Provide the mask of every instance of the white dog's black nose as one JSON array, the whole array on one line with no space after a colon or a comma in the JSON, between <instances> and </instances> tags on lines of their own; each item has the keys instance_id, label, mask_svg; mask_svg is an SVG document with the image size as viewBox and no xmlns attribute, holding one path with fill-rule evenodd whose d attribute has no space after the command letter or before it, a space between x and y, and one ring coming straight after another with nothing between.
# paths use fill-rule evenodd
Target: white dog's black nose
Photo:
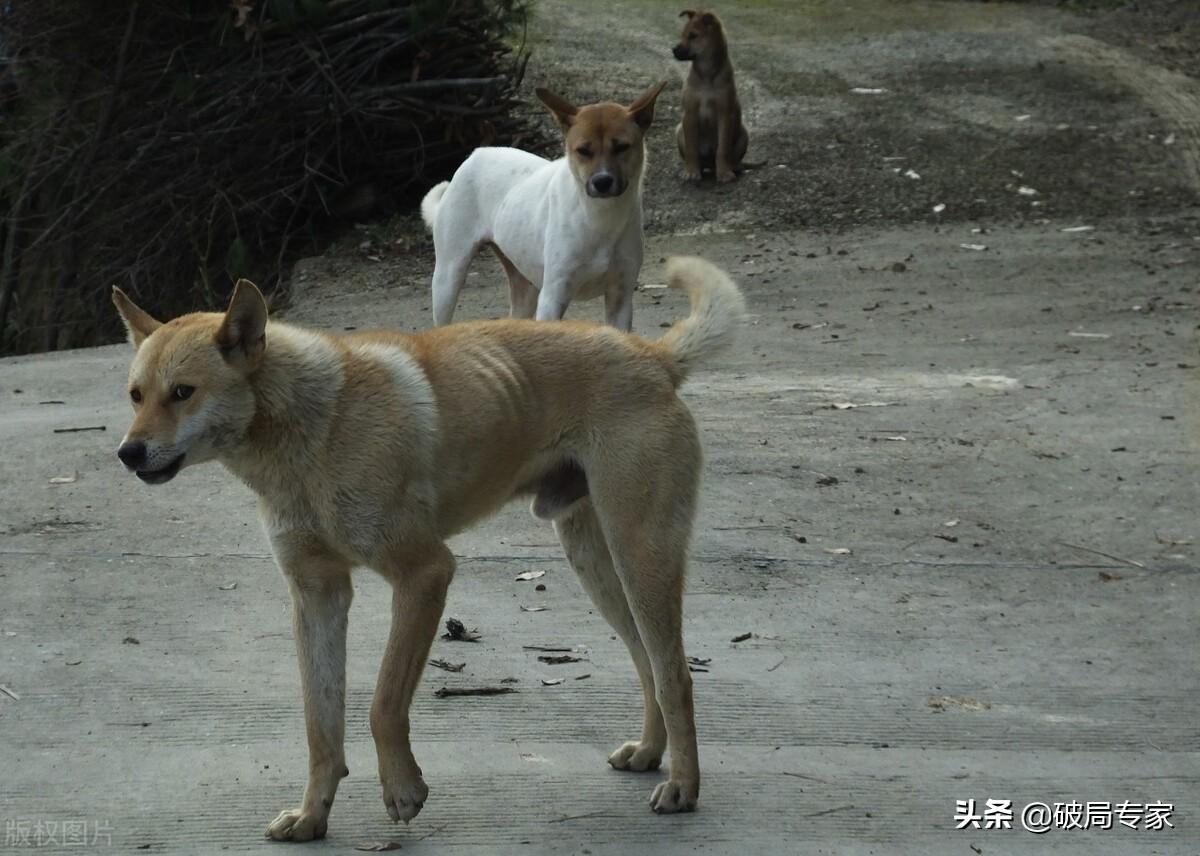
<instances>
[{"instance_id":1,"label":"white dog's black nose","mask_svg":"<svg viewBox=\"0 0 1200 856\"><path fill-rule=\"evenodd\" d=\"M615 177L609 173L597 173L591 177L589 184L594 195L599 196L606 196L612 194L616 184Z\"/></svg>"},{"instance_id":2,"label":"white dog's black nose","mask_svg":"<svg viewBox=\"0 0 1200 856\"><path fill-rule=\"evenodd\" d=\"M129 441L121 444L117 451L117 455L124 465L134 470L145 463L147 450L144 442L140 441Z\"/></svg>"}]
</instances>

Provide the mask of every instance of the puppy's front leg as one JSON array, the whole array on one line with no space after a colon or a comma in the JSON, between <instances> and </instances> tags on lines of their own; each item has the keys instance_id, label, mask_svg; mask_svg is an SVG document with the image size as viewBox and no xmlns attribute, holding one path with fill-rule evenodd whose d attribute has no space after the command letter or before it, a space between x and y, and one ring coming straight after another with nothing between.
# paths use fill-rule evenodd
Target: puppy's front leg
<instances>
[{"instance_id":1,"label":"puppy's front leg","mask_svg":"<svg viewBox=\"0 0 1200 856\"><path fill-rule=\"evenodd\" d=\"M393 585L393 610L391 631L380 670L371 713L371 727L376 744L384 804L393 821L409 821L419 813L428 794L421 770L411 751L409 709L444 608L446 592L454 571L453 556L443 543L418 554L411 554L380 569Z\"/></svg>"},{"instance_id":2,"label":"puppy's front leg","mask_svg":"<svg viewBox=\"0 0 1200 856\"><path fill-rule=\"evenodd\" d=\"M329 814L340 779L347 775L344 752L344 719L347 616L353 593L349 565L302 541L276 537L273 544L280 564L289 581L294 605L293 626L301 673L309 754L309 777L300 809L284 810L268 827L267 836L276 840L306 841L325 836Z\"/></svg>"},{"instance_id":3,"label":"puppy's front leg","mask_svg":"<svg viewBox=\"0 0 1200 856\"><path fill-rule=\"evenodd\" d=\"M683 119L681 125L683 157L684 161L684 178L688 180L699 181L701 177L700 136L700 124L697 106L690 108L685 104Z\"/></svg>"},{"instance_id":4,"label":"puppy's front leg","mask_svg":"<svg viewBox=\"0 0 1200 856\"><path fill-rule=\"evenodd\" d=\"M718 137L715 164L715 174L718 181L724 183L736 180L734 150L739 124L737 118L731 110L726 109L721 115L718 125Z\"/></svg>"}]
</instances>

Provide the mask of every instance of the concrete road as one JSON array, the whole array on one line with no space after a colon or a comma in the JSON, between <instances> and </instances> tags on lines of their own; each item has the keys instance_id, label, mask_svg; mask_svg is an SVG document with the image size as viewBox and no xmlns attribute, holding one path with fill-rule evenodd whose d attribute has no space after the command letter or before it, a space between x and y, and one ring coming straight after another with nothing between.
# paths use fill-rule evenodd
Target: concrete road
<instances>
[{"instance_id":1,"label":"concrete road","mask_svg":"<svg viewBox=\"0 0 1200 856\"><path fill-rule=\"evenodd\" d=\"M976 213L894 215L862 205L857 227L771 228L773 173L764 167L730 190L678 187L666 154L650 189L654 223L634 327L649 337L685 310L677 296L656 288L667 252L700 252L729 268L746 289L753 313L739 348L698 374L685 390L707 444L706 478L686 601L688 651L707 662L695 676L704 786L696 815L656 818L645 803L659 774L617 774L603 760L640 725L640 696L627 655L579 590L548 529L517 505L452 544L461 564L446 612L481 632L480 643L435 642L434 657L467 664L461 674L428 669L414 709L413 738L432 796L411 827L392 827L382 808L366 714L389 611L385 584L363 572L351 616L348 766L326 839L304 852L343 852L394 840L408 853L1197 853L1200 795L1196 442L1198 437L1196 307L1200 228L1188 167L1188 129L1114 72L1110 48L1085 42L1091 60L1065 60L1064 80L1085 80L1072 108L1121 133L1112 144L1129 147L1152 126L1161 141L1104 178L1157 204L1104 210L1112 188L1089 191L1083 176L1035 175L1058 186L1041 212L984 163L962 166L940 142L978 131L975 118L994 110L996 146L1024 152L1026 123L1000 124L1016 108L966 87L927 145L885 154L882 126L863 120L884 157L929 153L923 176L951 166L984 189ZM307 760L286 588L267 555L250 494L216 464L186 471L167 487L149 488L123 473L112 453L129 417L124 399L125 345L0 362L0 851L159 853L282 852L261 838L267 821L299 800ZM789 39L797 67L814 76L856 64L916 62L938 45L975 43L979 64L1015 55L1053 61L1074 19L995 4L912 4L919 17L850 3L871 27L847 28L842 18ZM353 251L301 265L290 320L331 328L428 325L428 255L374 262ZM1028 802L1173 803L1172 828L1025 832L1019 814ZM481 262L459 309L462 318L503 314L507 303L494 264ZM956 800L1012 800L1015 829L955 829ZM846 186L864 197L874 181L897 197L924 185L874 161L847 166ZM673 23L647 4L625 3L626 28L669 43ZM570 3L546 2L537 37L573 45ZM509 677L519 692L491 698L434 698L435 688L495 685ZM832 182L826 166L786 160L796 182ZM581 662L547 666L527 646L569 647ZM858 110L849 91L820 96L828 114ZM1182 79L1171 100L1186 112L1195 84ZM762 21L745 38L779 47ZM957 53L967 81L980 70L968 50ZM1145 81L1159 72L1117 55ZM572 315L599 318L599 305L583 304ZM628 35L630 64L643 43Z\"/></svg>"}]
</instances>

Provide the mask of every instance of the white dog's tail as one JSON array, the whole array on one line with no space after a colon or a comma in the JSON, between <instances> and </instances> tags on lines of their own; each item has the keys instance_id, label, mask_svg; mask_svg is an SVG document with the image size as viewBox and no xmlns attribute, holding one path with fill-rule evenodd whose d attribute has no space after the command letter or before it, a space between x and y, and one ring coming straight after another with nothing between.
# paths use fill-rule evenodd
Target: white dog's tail
<instances>
[{"instance_id":1,"label":"white dog's tail","mask_svg":"<svg viewBox=\"0 0 1200 856\"><path fill-rule=\"evenodd\" d=\"M440 203L449 185L449 181L443 181L431 189L423 198L421 204L421 214L428 229L432 230Z\"/></svg>"},{"instance_id":2,"label":"white dog's tail","mask_svg":"<svg viewBox=\"0 0 1200 856\"><path fill-rule=\"evenodd\" d=\"M680 381L707 356L731 344L736 330L745 316L745 301L739 289L725 272L701 258L677 256L667 260L666 273L669 286L686 292L690 298L691 314L673 325L657 342L673 359L680 372Z\"/></svg>"}]
</instances>

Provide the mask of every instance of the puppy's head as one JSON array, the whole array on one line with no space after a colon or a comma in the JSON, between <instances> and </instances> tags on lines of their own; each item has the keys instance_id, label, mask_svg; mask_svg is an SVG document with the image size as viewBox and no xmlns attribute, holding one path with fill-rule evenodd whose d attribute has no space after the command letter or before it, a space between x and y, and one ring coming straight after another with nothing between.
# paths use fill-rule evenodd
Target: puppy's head
<instances>
[{"instance_id":1,"label":"puppy's head","mask_svg":"<svg viewBox=\"0 0 1200 856\"><path fill-rule=\"evenodd\" d=\"M725 39L721 23L713 12L691 10L684 10L679 16L686 19L679 42L673 49L673 54L676 59L682 61L690 61L709 57L725 47Z\"/></svg>"},{"instance_id":2,"label":"puppy's head","mask_svg":"<svg viewBox=\"0 0 1200 856\"><path fill-rule=\"evenodd\" d=\"M136 305L115 285L112 297L136 352L129 373L128 392L134 411L134 420L116 452L121 461L143 481L156 485L171 480L183 467L213 459L244 436L255 414L255 399L247 377L260 363L265 350L266 302L257 288L246 279L238 282L227 313L193 313L162 324Z\"/></svg>"},{"instance_id":3,"label":"puppy's head","mask_svg":"<svg viewBox=\"0 0 1200 856\"><path fill-rule=\"evenodd\" d=\"M644 137L653 120L655 101L668 82L664 81L652 87L629 106L607 103L577 107L549 90L538 87L536 94L556 118L564 132L566 156L573 174L589 196L600 198L621 196L631 184L640 180L645 158Z\"/></svg>"}]
</instances>

